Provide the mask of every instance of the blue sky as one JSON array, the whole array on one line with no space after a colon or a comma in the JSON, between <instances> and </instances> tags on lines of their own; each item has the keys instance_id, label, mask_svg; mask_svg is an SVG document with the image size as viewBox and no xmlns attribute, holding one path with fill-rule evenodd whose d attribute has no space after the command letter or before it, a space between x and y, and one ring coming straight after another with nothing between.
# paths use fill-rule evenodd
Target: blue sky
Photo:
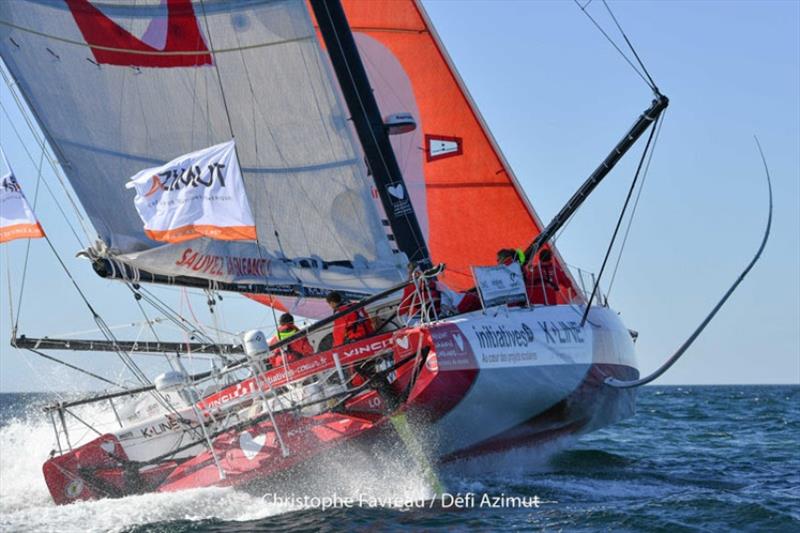
<instances>
[{"instance_id":1,"label":"blue sky","mask_svg":"<svg viewBox=\"0 0 800 533\"><path fill-rule=\"evenodd\" d=\"M765 222L767 202L762 166L752 136L759 135L772 173L775 198L774 230L762 260L689 352L658 383L800 383L800 2L650 2L613 2L611 6L656 80L671 102L610 299L628 326L641 332L637 345L641 369L645 373L659 366L694 328L741 271L757 247ZM480 110L542 220L550 219L651 101L647 88L572 2L425 1L425 7ZM96 327L42 240L33 242L20 330L31 336L57 335ZM597 272L635 167L641 143L595 192L559 239L558 246L568 263ZM0 391L87 388L97 383L8 347L10 325L6 275L10 265L15 307L26 243L16 242L1 247ZM36 211L67 264L109 324L118 325L142 320L126 288L96 278L86 262L73 258L77 245L51 197L42 189ZM16 126L37 163L39 155L6 87L1 87L0 100L12 119L0 111L0 140L29 198L33 201L36 170L12 130ZM231 295L217 317L219 328L235 331L272 322L270 310ZM61 353L56 356L110 375L118 368L113 355ZM189 313L180 289L157 289L164 299ZM204 323L212 323L201 295L190 294L192 310ZM589 9L608 30L612 29L601 2L595 0ZM43 175L60 200L64 197L49 168ZM136 337L139 327L116 330L122 338ZM140 357L146 367L156 369L156 360Z\"/></svg>"}]
</instances>

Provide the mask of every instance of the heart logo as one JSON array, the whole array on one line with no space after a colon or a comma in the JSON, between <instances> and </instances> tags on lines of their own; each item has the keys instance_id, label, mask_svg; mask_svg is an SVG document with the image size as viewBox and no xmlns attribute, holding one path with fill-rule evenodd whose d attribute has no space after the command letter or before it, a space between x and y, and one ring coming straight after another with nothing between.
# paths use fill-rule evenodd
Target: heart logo
<instances>
[{"instance_id":1,"label":"heart logo","mask_svg":"<svg viewBox=\"0 0 800 533\"><path fill-rule=\"evenodd\" d=\"M266 434L260 435L254 438L249 432L245 432L240 435L239 442L240 447L245 457L249 460L253 460L263 447L266 440Z\"/></svg>"},{"instance_id":2,"label":"heart logo","mask_svg":"<svg viewBox=\"0 0 800 533\"><path fill-rule=\"evenodd\" d=\"M458 346L459 350L463 351L464 349L464 341L463 337L459 334L454 334L453 337L454 340L456 345Z\"/></svg>"},{"instance_id":3,"label":"heart logo","mask_svg":"<svg viewBox=\"0 0 800 533\"><path fill-rule=\"evenodd\" d=\"M398 184L393 186L388 186L387 189L390 195L400 200L404 199L405 195L405 191L402 184Z\"/></svg>"},{"instance_id":4,"label":"heart logo","mask_svg":"<svg viewBox=\"0 0 800 533\"><path fill-rule=\"evenodd\" d=\"M405 350L409 347L409 339L407 336L403 336L395 339L396 344Z\"/></svg>"}]
</instances>

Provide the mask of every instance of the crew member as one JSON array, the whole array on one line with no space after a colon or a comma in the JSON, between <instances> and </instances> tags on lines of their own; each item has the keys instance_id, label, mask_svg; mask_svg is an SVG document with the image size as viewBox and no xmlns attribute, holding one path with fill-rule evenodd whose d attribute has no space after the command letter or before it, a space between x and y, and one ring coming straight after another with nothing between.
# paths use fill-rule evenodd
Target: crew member
<instances>
[{"instance_id":1,"label":"crew member","mask_svg":"<svg viewBox=\"0 0 800 533\"><path fill-rule=\"evenodd\" d=\"M370 317L364 309L361 308L345 314L334 321L333 330L333 346L339 346L368 336L374 332ZM333 291L326 297L326 301L332 309L334 313L340 313L346 310L353 306L344 304L342 294L337 291Z\"/></svg>"},{"instance_id":2,"label":"crew member","mask_svg":"<svg viewBox=\"0 0 800 533\"><path fill-rule=\"evenodd\" d=\"M291 363L303 357L313 354L314 350L307 338L303 336L283 347L272 351L269 362L274 369L284 364L284 354L286 358L286 363ZM279 319L279 326L275 335L268 341L271 346L295 335L299 330L294 323L294 317L289 313L283 313Z\"/></svg>"},{"instance_id":3,"label":"crew member","mask_svg":"<svg viewBox=\"0 0 800 533\"><path fill-rule=\"evenodd\" d=\"M526 286L528 289L528 297L531 303L538 304L554 305L558 303L558 295L562 287L568 287L568 278L562 269L553 261L552 252L548 249L542 249L539 254L539 261L535 264L531 263L526 282Z\"/></svg>"}]
</instances>

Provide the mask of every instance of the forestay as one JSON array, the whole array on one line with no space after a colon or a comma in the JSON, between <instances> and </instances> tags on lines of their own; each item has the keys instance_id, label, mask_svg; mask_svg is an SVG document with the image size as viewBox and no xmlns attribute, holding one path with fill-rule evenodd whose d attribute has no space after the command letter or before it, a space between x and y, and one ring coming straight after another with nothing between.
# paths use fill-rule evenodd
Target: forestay
<instances>
[{"instance_id":1,"label":"forestay","mask_svg":"<svg viewBox=\"0 0 800 533\"><path fill-rule=\"evenodd\" d=\"M404 257L393 253L372 198L361 151L347 123L348 116L334 90L330 71L317 40L303 0L256 0L192 2L188 0L95 1L15 0L0 3L0 53L48 138L105 247L104 252L130 267L166 276L182 276L229 283L302 285L315 289L343 288L367 293L400 281ZM143 169L157 166L185 154L235 139L244 182L260 245L252 241L230 242L200 238L167 245L148 239L134 205L134 191L124 188L127 179Z\"/></svg>"}]
</instances>

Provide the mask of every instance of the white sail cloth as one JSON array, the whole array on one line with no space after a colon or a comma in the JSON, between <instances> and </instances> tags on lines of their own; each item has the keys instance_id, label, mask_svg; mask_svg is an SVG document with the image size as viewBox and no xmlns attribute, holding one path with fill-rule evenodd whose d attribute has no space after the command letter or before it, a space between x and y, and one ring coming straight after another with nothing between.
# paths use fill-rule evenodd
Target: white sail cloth
<instances>
[{"instance_id":1,"label":"white sail cloth","mask_svg":"<svg viewBox=\"0 0 800 533\"><path fill-rule=\"evenodd\" d=\"M0 3L0 53L48 138L97 232L119 261L157 274L174 275L187 250L221 257L223 262L257 258L285 264L287 280L297 283L312 279L321 287L341 288L336 279L368 292L402 280L403 257L393 253L371 195L362 153L347 122L348 115L333 88L332 74L317 40L304 0L253 0L204 2L145 0L136 2L72 0L14 0ZM228 140L235 137L243 179L259 239L257 243L211 241L207 237L164 246L147 237L125 181L144 167L161 165L174 157ZM198 269L190 274L213 281L238 281L237 276L214 275L219 269ZM333 270L315 268L335 262Z\"/></svg>"}]
</instances>

